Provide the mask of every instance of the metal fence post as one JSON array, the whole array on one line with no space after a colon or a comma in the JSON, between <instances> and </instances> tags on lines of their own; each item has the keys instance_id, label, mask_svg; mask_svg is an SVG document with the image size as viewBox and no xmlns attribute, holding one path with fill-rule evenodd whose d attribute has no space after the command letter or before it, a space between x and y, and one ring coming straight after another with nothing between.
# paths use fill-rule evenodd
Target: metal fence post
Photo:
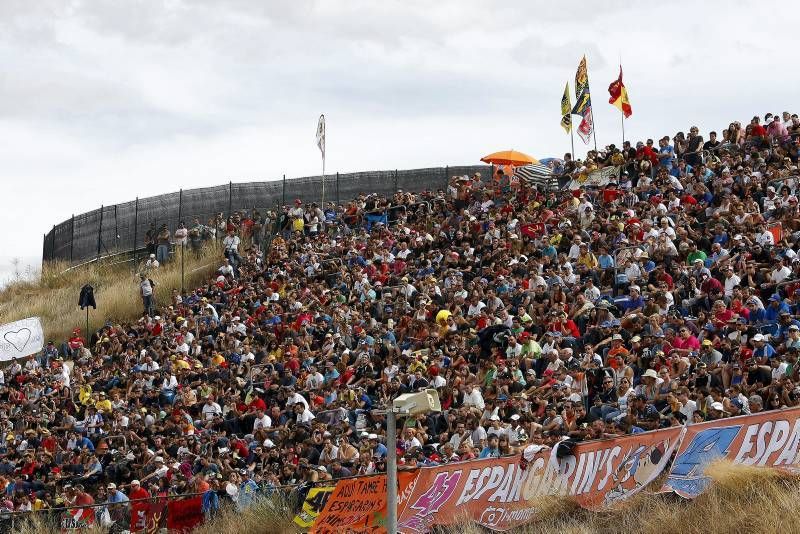
<instances>
[{"instance_id":1,"label":"metal fence post","mask_svg":"<svg viewBox=\"0 0 800 534\"><path fill-rule=\"evenodd\" d=\"M285 206L286 204L286 176L287 175L283 174L282 189L281 206Z\"/></svg>"},{"instance_id":2,"label":"metal fence post","mask_svg":"<svg viewBox=\"0 0 800 534\"><path fill-rule=\"evenodd\" d=\"M181 188L179 191L179 196L178 217L178 222L179 224L182 220L182 194L183 190Z\"/></svg>"},{"instance_id":3,"label":"metal fence post","mask_svg":"<svg viewBox=\"0 0 800 534\"><path fill-rule=\"evenodd\" d=\"M70 254L69 259L71 264L73 260L74 246L74 241L75 221L75 217L73 213L71 220L71 226L70 249Z\"/></svg>"},{"instance_id":4,"label":"metal fence post","mask_svg":"<svg viewBox=\"0 0 800 534\"><path fill-rule=\"evenodd\" d=\"M339 172L337 172L336 175L336 201L337 207L340 203L339 188Z\"/></svg>"},{"instance_id":5,"label":"metal fence post","mask_svg":"<svg viewBox=\"0 0 800 534\"><path fill-rule=\"evenodd\" d=\"M137 259L137 251L138 229L138 212L139 206L138 197L136 197L135 204L134 224L134 228L133 245L132 244L133 252L133 270L136 271Z\"/></svg>"},{"instance_id":6,"label":"metal fence post","mask_svg":"<svg viewBox=\"0 0 800 534\"><path fill-rule=\"evenodd\" d=\"M98 228L97 251L97 258L99 262L99 260L101 251L102 235L103 216L104 212L104 208L101 204L100 213L100 218Z\"/></svg>"}]
</instances>

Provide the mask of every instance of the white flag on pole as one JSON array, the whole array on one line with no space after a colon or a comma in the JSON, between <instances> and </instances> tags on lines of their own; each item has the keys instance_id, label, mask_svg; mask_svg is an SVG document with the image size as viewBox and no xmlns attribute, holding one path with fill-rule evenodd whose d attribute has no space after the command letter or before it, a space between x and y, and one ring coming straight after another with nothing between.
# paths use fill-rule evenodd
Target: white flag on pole
<instances>
[{"instance_id":1,"label":"white flag on pole","mask_svg":"<svg viewBox=\"0 0 800 534\"><path fill-rule=\"evenodd\" d=\"M318 123L316 137L316 141L317 145L321 152L323 160L325 157L325 119L324 115L320 115Z\"/></svg>"}]
</instances>

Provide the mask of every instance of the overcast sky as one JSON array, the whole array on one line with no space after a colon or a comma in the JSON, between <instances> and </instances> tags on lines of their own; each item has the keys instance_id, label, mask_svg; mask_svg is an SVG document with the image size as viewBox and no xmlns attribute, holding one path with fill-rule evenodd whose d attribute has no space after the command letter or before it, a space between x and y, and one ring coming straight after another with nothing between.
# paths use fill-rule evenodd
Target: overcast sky
<instances>
[{"instance_id":1,"label":"overcast sky","mask_svg":"<svg viewBox=\"0 0 800 534\"><path fill-rule=\"evenodd\" d=\"M320 157L313 139L319 113L327 114L328 172L474 164L487 152L513 147L539 157L558 155L569 149L569 137L560 127L559 103L566 80L572 85L580 56L587 55L599 146L621 140L619 112L608 103L607 85L617 76L620 57L633 110L625 131L630 139L674 133L696 123L703 132L768 112L795 111L800 77L796 64L799 3L791 2L602 2L603 9L590 9L587 2L355 1L247 1L1 0L0 9L0 172L5 190L0 277L8 272L12 256L38 266L43 233L72 214L127 200L192 187L320 173ZM576 137L576 153L586 150Z\"/></svg>"}]
</instances>

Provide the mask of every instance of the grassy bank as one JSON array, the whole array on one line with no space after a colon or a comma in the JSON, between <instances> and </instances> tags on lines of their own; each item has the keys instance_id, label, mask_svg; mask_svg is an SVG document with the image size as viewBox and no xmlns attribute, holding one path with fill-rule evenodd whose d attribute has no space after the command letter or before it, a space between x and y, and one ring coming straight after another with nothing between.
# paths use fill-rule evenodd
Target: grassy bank
<instances>
[{"instance_id":1,"label":"grassy bank","mask_svg":"<svg viewBox=\"0 0 800 534\"><path fill-rule=\"evenodd\" d=\"M93 285L98 308L90 310L90 330L100 327L106 320L123 321L135 319L141 315L142 306L139 294L137 272L129 265L92 264L64 272L68 265L61 262L55 262L45 266L40 275L31 280L13 281L0 291L0 324L35 316L41 317L46 337L58 340L66 339L75 327L85 328L86 312L79 309L78 302L81 287L87 283ZM184 254L185 287L189 290L205 282L212 273L221 263L221 253L213 246L209 246L197 257L191 253ZM156 282L156 301L159 305L168 301L172 288L181 288L181 267L178 253L171 262L150 273L150 277Z\"/></svg>"}]
</instances>

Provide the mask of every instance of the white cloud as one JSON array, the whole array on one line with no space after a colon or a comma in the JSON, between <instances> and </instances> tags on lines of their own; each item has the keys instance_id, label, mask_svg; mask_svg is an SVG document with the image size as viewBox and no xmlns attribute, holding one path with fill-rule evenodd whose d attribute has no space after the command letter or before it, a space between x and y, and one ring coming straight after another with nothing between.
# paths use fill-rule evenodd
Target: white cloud
<instances>
[{"instance_id":1,"label":"white cloud","mask_svg":"<svg viewBox=\"0 0 800 534\"><path fill-rule=\"evenodd\" d=\"M390 1L338 1L252 2L245 0L135 2L106 0L38 1L8 0L0 4L0 56L5 58L0 77L0 158L7 203L3 216L8 229L0 239L6 255L28 257L41 253L41 234L72 214L140 196L220 183L319 173L319 157L312 138L318 114L324 111L328 119L328 168L331 172L475 163L486 152L513 147L540 156L560 154L569 149L569 138L559 127L559 104L565 80L571 83L581 54L587 54L599 145L620 141L619 114L607 101L606 87L616 76L620 56L635 115L625 123L628 138L655 137L697 124L701 129L721 128L731 121L792 107L800 76L789 64L795 45L791 26L800 8L781 2L729 3L675 2L664 8L615 0L590 9L585 2Z\"/></svg>"}]
</instances>

